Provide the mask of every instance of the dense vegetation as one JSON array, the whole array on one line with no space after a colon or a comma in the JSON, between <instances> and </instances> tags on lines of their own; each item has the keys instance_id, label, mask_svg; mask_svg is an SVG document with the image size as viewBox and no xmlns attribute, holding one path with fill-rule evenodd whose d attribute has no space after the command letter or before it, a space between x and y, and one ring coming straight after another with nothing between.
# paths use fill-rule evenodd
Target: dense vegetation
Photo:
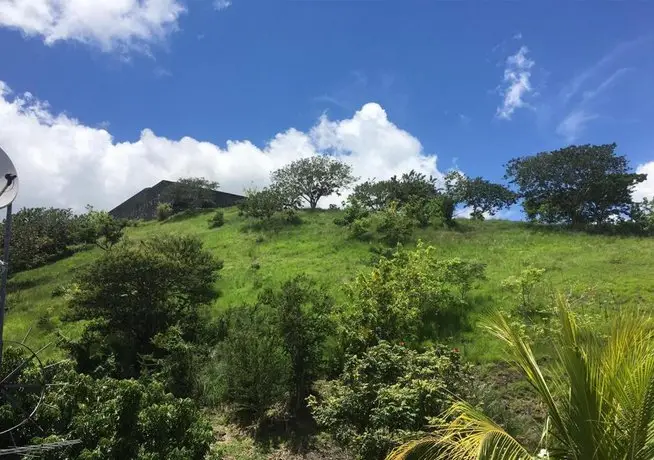
<instances>
[{"instance_id":1,"label":"dense vegetation","mask_svg":"<svg viewBox=\"0 0 654 460\"><path fill-rule=\"evenodd\" d=\"M340 191L354 180L349 169L328 158L303 159L273 173L271 187L250 191L238 209L208 210L207 192L218 186L203 179L185 179L157 211L159 221L129 225L93 210L78 216L64 210L24 210L25 222L37 222L42 241L59 238L56 245L24 241L12 247L16 260L28 260L10 280L7 338L20 340L33 327L27 341L35 347L60 334L64 342L44 356L65 361L47 368L47 380L56 383L36 417L40 430L29 422L16 431L14 441L21 444L80 438L81 443L62 451L69 458L259 458L283 446L293 452L324 452L319 458L382 459L403 443L413 441L397 456L426 446L438 454L443 436L457 440L461 458L469 458L465 428L489 415L497 421L476 427L478 442L494 446L488 453L530 455L541 447L556 459L577 413L564 381L546 394L533 378L540 360L548 372L557 346L582 349L591 337L601 350L611 331L606 320L652 304L654 294L648 278L654 266L654 241L645 237L654 228L651 202L632 203L631 186L643 178L629 173L625 159L614 154L615 146L580 146L511 161L506 169L517 189L452 172L440 180L411 171L397 177L358 184L340 209L314 210L320 198ZM544 414L536 401L547 394L560 413L568 407L571 415L553 431L556 442L538 443ZM480 221L520 201L534 223ZM257 442L246 452L238 452L239 438L217 442L209 424L217 430L238 430ZM527 379L497 363L505 356L504 340L533 367L518 362ZM488 335L478 323L491 311L501 311L501 328ZM569 381L593 359L590 347L583 361L567 360ZM598 179L611 186L612 194L577 194ZM648 400L634 434L648 439ZM21 416L13 406L4 404L0 413L3 426ZM579 174L542 179L569 163ZM21 360L21 354L11 349L0 376ZM15 376L28 382L40 370L32 363ZM469 208L472 220L454 219L455 209ZM569 307L556 309L552 300L558 294ZM654 388L652 374L638 373ZM644 333L644 351L650 350L650 336ZM34 395L19 394L27 407ZM12 445L11 439L0 436L0 446ZM431 437L429 424L443 428ZM581 394L598 388L578 387ZM570 440L568 453L578 447Z\"/></svg>"}]
</instances>

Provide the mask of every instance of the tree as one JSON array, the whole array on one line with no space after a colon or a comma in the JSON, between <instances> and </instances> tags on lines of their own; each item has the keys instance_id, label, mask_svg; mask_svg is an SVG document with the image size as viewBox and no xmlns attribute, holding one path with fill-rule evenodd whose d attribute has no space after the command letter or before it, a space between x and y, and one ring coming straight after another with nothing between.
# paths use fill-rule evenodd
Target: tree
<instances>
[{"instance_id":1,"label":"tree","mask_svg":"<svg viewBox=\"0 0 654 460\"><path fill-rule=\"evenodd\" d=\"M306 399L313 384L322 371L324 343L331 329L330 315L334 304L333 299L306 277L299 276L281 285L281 289L266 289L260 295L256 305L236 309L228 313L226 338L219 347L219 399L235 406L239 415L245 419L261 421L262 417L276 408L291 418L300 416L306 409Z\"/></svg>"},{"instance_id":2,"label":"tree","mask_svg":"<svg viewBox=\"0 0 654 460\"><path fill-rule=\"evenodd\" d=\"M331 195L352 184L356 179L352 174L352 168L347 164L324 155L319 155L297 160L272 173L272 183L291 198L299 197L308 202L311 209L316 209L319 200L323 197Z\"/></svg>"},{"instance_id":3,"label":"tree","mask_svg":"<svg viewBox=\"0 0 654 460\"><path fill-rule=\"evenodd\" d=\"M214 298L213 286L223 262L215 260L211 253L203 249L201 241L195 237L168 235L147 240L119 245L104 254L79 275L70 305L69 320L88 320L82 339L69 345L81 371L126 378L140 376L142 366L141 357L156 351L151 341L155 336L176 325L181 326L186 340L195 340L201 328L201 307Z\"/></svg>"},{"instance_id":4,"label":"tree","mask_svg":"<svg viewBox=\"0 0 654 460\"><path fill-rule=\"evenodd\" d=\"M280 335L283 339L283 347L290 360L291 369L289 399L291 413L296 415L306 408L305 401L313 383L319 375L323 351L324 342L331 331L331 315L334 302L332 298L319 288L308 277L299 276L281 285L281 290L277 291L270 289L265 290L259 298L259 304L269 308L275 312Z\"/></svg>"},{"instance_id":5,"label":"tree","mask_svg":"<svg viewBox=\"0 0 654 460\"><path fill-rule=\"evenodd\" d=\"M615 155L616 144L571 146L550 152L542 152L537 155L512 159L506 166L506 176L519 190L520 197L524 199L523 206L528 218L548 223L564 223L576 226L591 223L602 225L612 218L628 214L632 200L631 196L634 185L646 180L646 175L630 173L627 157Z\"/></svg>"},{"instance_id":6,"label":"tree","mask_svg":"<svg viewBox=\"0 0 654 460\"><path fill-rule=\"evenodd\" d=\"M548 422L544 428L541 447L543 455L537 458L602 460L617 459L650 460L654 457L654 323L651 317L625 312L614 318L606 336L594 326L577 324L565 301L560 299L558 303L560 334L555 340L554 365L549 367L550 373L541 368L530 346L524 341L520 332L509 325L504 316L497 314L489 326L490 331L506 346L510 359L538 395L548 414ZM389 455L388 460L417 459L489 459L498 460L529 459L537 457L486 415L466 402L457 402L451 406L441 421L436 424L434 435L408 443Z\"/></svg>"},{"instance_id":7,"label":"tree","mask_svg":"<svg viewBox=\"0 0 654 460\"><path fill-rule=\"evenodd\" d=\"M83 238L80 229L80 222L70 209L44 208L23 208L13 216L12 229L12 235L10 243L10 266L12 271L19 271L34 268L70 254L69 246L83 242ZM4 245L4 223L1 228L0 240Z\"/></svg>"},{"instance_id":8,"label":"tree","mask_svg":"<svg viewBox=\"0 0 654 460\"><path fill-rule=\"evenodd\" d=\"M7 436L0 436L0 448L78 439L76 444L51 451L40 452L38 457L50 460L67 459L147 460L152 459L177 460L202 460L208 452L213 439L211 426L191 399L176 398L165 390L161 383L106 378L96 379L73 370L71 362L62 362L46 366L48 388L36 416L37 422L24 424ZM9 369L22 368L16 378L20 383L34 382L41 370L35 361L9 347L5 354L0 375L6 376ZM13 408L3 397L0 401L0 427L13 426L25 417L23 411ZM16 398L14 403L23 407L34 407L39 395L33 391L13 392Z\"/></svg>"},{"instance_id":9,"label":"tree","mask_svg":"<svg viewBox=\"0 0 654 460\"><path fill-rule=\"evenodd\" d=\"M120 241L123 235L124 229L127 225L127 221L115 218L105 211L95 211L92 206L87 206L87 213L79 217L81 229L84 238L87 242L96 244L100 248L104 250L109 250Z\"/></svg>"},{"instance_id":10,"label":"tree","mask_svg":"<svg viewBox=\"0 0 654 460\"><path fill-rule=\"evenodd\" d=\"M219 188L218 182L208 180L203 177L190 177L186 178L181 178L164 191L160 201L170 203L175 213L187 210L194 210L215 207L213 192Z\"/></svg>"},{"instance_id":11,"label":"tree","mask_svg":"<svg viewBox=\"0 0 654 460\"><path fill-rule=\"evenodd\" d=\"M503 185L490 182L481 177L471 178L466 177L457 171L449 173L446 177L446 187L447 193L456 203L460 203L467 207L472 208L471 217L478 220L484 220L484 213L492 216L502 209L507 208L514 204L517 200L516 194Z\"/></svg>"},{"instance_id":12,"label":"tree","mask_svg":"<svg viewBox=\"0 0 654 460\"><path fill-rule=\"evenodd\" d=\"M340 376L322 386L319 397L311 396L308 402L318 424L324 428L340 443L351 449L359 459L368 460L381 459L394 447L408 439L422 435L430 417L438 416L448 407L454 398L462 397L471 383L470 367L464 364L456 351L440 345L420 353L401 345L382 342L358 355L350 356Z\"/></svg>"},{"instance_id":13,"label":"tree","mask_svg":"<svg viewBox=\"0 0 654 460\"><path fill-rule=\"evenodd\" d=\"M439 191L436 185L436 178L427 176L412 169L409 173L404 173L400 178L394 176L387 180L377 181L367 181L360 184L355 187L352 194L348 199L350 202L355 201L367 209L374 211L378 211L384 209L392 202L396 202L398 207L403 207L408 204L417 201L427 201L439 195Z\"/></svg>"}]
</instances>

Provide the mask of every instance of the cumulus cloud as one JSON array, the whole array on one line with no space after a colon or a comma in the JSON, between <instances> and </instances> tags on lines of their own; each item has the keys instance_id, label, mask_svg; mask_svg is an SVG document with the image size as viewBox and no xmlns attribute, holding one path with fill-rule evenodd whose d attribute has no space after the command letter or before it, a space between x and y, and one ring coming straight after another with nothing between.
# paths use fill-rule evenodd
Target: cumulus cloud
<instances>
[{"instance_id":1,"label":"cumulus cloud","mask_svg":"<svg viewBox=\"0 0 654 460\"><path fill-rule=\"evenodd\" d=\"M88 203L102 209L110 209L141 189L152 185L163 179L173 180L186 176L203 176L219 182L224 191L239 193L246 187L268 185L270 172L293 160L317 154L330 154L351 164L355 174L363 179L374 177L384 178L413 169L439 177L435 155L426 155L419 140L391 122L383 108L375 103L366 104L349 119L331 120L324 115L307 133L292 128L277 134L263 146L258 146L247 140L229 141L223 146L186 137L176 140L160 136L145 128L134 142L117 142L107 129L88 126L68 115L53 113L49 106L30 94L12 95L8 87L0 81L0 144L15 162L22 183L17 206L47 206L70 207L80 211ZM327 203L340 201L339 197L333 197Z\"/></svg>"},{"instance_id":2,"label":"cumulus cloud","mask_svg":"<svg viewBox=\"0 0 654 460\"><path fill-rule=\"evenodd\" d=\"M506 61L506 66L503 79L505 86L502 91L503 99L502 105L497 108L496 116L503 119L510 119L516 109L528 106L525 99L529 93L534 92L530 83L531 69L536 62L527 58L528 49L526 46L522 46L515 55L509 56Z\"/></svg>"},{"instance_id":3,"label":"cumulus cloud","mask_svg":"<svg viewBox=\"0 0 654 460\"><path fill-rule=\"evenodd\" d=\"M647 174L647 180L639 184L637 184L634 190L633 197L635 201L642 201L643 198L647 198L650 199L654 198L654 161L652 161L647 163L639 165L636 170L637 174Z\"/></svg>"},{"instance_id":4,"label":"cumulus cloud","mask_svg":"<svg viewBox=\"0 0 654 460\"><path fill-rule=\"evenodd\" d=\"M151 44L164 39L178 27L178 18L186 11L180 0L0 0L0 26L18 30L28 36L41 37L46 44L51 45L61 41L75 41L97 46L104 51L139 49L144 52Z\"/></svg>"}]
</instances>

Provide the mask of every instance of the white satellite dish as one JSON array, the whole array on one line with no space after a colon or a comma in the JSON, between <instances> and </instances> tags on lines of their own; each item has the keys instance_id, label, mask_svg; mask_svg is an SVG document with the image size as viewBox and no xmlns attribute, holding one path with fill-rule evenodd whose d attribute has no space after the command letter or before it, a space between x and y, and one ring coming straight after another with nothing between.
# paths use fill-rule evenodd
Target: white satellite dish
<instances>
[{"instance_id":1,"label":"white satellite dish","mask_svg":"<svg viewBox=\"0 0 654 460\"><path fill-rule=\"evenodd\" d=\"M16 169L11 160L4 150L0 146L0 209L7 207L14 201L18 193L19 185Z\"/></svg>"}]
</instances>

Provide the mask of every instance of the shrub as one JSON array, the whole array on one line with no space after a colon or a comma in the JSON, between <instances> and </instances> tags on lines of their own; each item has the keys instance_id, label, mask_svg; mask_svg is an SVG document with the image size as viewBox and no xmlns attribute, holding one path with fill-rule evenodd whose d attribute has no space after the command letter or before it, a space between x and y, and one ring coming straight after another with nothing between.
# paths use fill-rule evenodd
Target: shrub
<instances>
[{"instance_id":1,"label":"shrub","mask_svg":"<svg viewBox=\"0 0 654 460\"><path fill-rule=\"evenodd\" d=\"M79 217L80 221L81 234L83 234L83 238L86 242L95 244L103 250L109 250L120 241L123 235L124 228L128 226L129 221L115 218L105 211L95 211L92 207L88 206L87 213Z\"/></svg>"},{"instance_id":2,"label":"shrub","mask_svg":"<svg viewBox=\"0 0 654 460\"><path fill-rule=\"evenodd\" d=\"M235 308L227 314L226 323L227 327L226 338L217 349L216 361L205 372L204 380L211 380L209 392L204 396L212 403L221 402L230 404L239 421L261 423L267 412L277 405L283 405L288 399L291 369L290 359L283 346L283 341L272 318L272 312L258 306Z\"/></svg>"},{"instance_id":3,"label":"shrub","mask_svg":"<svg viewBox=\"0 0 654 460\"><path fill-rule=\"evenodd\" d=\"M399 345L382 342L361 355L350 357L341 376L337 379L326 383L320 391L320 398L309 396L309 403L317 423L323 427L340 443L351 449L359 459L371 460L383 458L394 447L411 438L422 435L430 418L441 414L449 405L454 398L462 396L471 383L471 375L468 366L462 363L459 354L442 346L420 353Z\"/></svg>"},{"instance_id":4,"label":"shrub","mask_svg":"<svg viewBox=\"0 0 654 460\"><path fill-rule=\"evenodd\" d=\"M70 246L76 244L84 242L80 230L80 222L70 209L44 208L24 208L13 215L12 234L10 245L10 256L9 263L13 272L35 268L71 254ZM0 228L0 248L4 243L4 223Z\"/></svg>"},{"instance_id":5,"label":"shrub","mask_svg":"<svg viewBox=\"0 0 654 460\"><path fill-rule=\"evenodd\" d=\"M229 313L227 324L227 336L219 348L218 380L219 386L218 399L233 405L242 419L260 423L273 412L279 417L292 418L302 414L306 408L305 402L314 381L320 374L323 367L324 343L331 329L330 316L334 301L307 278L301 276L283 284L280 290L267 289L260 295L256 306L240 308Z\"/></svg>"},{"instance_id":6,"label":"shrub","mask_svg":"<svg viewBox=\"0 0 654 460\"><path fill-rule=\"evenodd\" d=\"M344 208L344 212L342 217L334 220L334 224L341 226L346 226L350 225L357 220L366 218L370 214L368 210L360 204L360 202L356 200L349 200L348 205Z\"/></svg>"},{"instance_id":7,"label":"shrub","mask_svg":"<svg viewBox=\"0 0 654 460\"><path fill-rule=\"evenodd\" d=\"M372 240L374 236L371 230L371 222L369 218L360 218L353 221L350 225L350 234L352 238L357 239L363 241L368 241Z\"/></svg>"},{"instance_id":8,"label":"shrub","mask_svg":"<svg viewBox=\"0 0 654 460\"><path fill-rule=\"evenodd\" d=\"M402 211L398 210L397 203L393 202L386 209L378 213L378 217L377 232L381 234L382 241L391 246L395 246L399 243L405 242L409 240L412 234L413 226L411 219Z\"/></svg>"},{"instance_id":9,"label":"shrub","mask_svg":"<svg viewBox=\"0 0 654 460\"><path fill-rule=\"evenodd\" d=\"M164 391L163 385L157 382L147 383L132 380L96 379L73 371L69 362L46 368L49 385L38 413L38 423L26 423L13 432L11 438L7 436L0 437L0 448L64 440L79 439L81 443L68 447L39 453L39 457L52 460L64 458L103 459L115 460L130 459L203 459L209 449L213 436L210 424L205 420L191 399L178 399ZM12 409L9 404L0 403L0 427L12 426L25 417L19 409ZM8 349L2 367L15 368L26 358L14 349ZM34 361L27 360L18 380L34 382L34 374L40 371ZM15 393L22 407L33 407L34 392Z\"/></svg>"},{"instance_id":10,"label":"shrub","mask_svg":"<svg viewBox=\"0 0 654 460\"><path fill-rule=\"evenodd\" d=\"M411 343L430 337L449 328L456 327L467 306L466 294L476 280L483 278L484 268L482 264L463 261L459 259L440 259L435 256L436 249L430 246L426 247L420 242L414 251L397 249L391 258L381 258L375 267L369 272L360 273L346 288L349 301L341 313L341 329L345 349L351 352L357 352L382 340Z\"/></svg>"},{"instance_id":11,"label":"shrub","mask_svg":"<svg viewBox=\"0 0 654 460\"><path fill-rule=\"evenodd\" d=\"M217 228L223 226L225 222L224 216L224 212L221 210L217 210L212 217L209 222L209 228Z\"/></svg>"},{"instance_id":12,"label":"shrub","mask_svg":"<svg viewBox=\"0 0 654 460\"><path fill-rule=\"evenodd\" d=\"M223 264L215 259L211 253L203 249L201 241L195 237L170 235L132 243L124 243L105 253L78 276L76 289L71 295L69 320L89 320L81 340L68 345L77 360L79 371L94 372L99 365L106 370L107 363L114 367L108 374L120 377L137 377L141 370L141 355L153 353L154 349L151 341L155 335L164 332L173 325L181 326L185 340L195 340L202 329L202 307L214 297L213 285Z\"/></svg>"},{"instance_id":13,"label":"shrub","mask_svg":"<svg viewBox=\"0 0 654 460\"><path fill-rule=\"evenodd\" d=\"M169 203L159 203L157 206L156 210L156 214L157 218L159 221L163 221L167 219L172 216L173 212L173 208L171 204Z\"/></svg>"}]
</instances>

